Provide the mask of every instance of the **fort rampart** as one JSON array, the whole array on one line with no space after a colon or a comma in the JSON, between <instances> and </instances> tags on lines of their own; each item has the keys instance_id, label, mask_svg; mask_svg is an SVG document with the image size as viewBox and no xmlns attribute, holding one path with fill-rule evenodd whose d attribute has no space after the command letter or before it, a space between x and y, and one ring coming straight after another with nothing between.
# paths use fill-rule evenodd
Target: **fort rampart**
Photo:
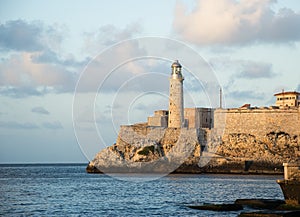
<instances>
[{"instance_id":1,"label":"fort rampart","mask_svg":"<svg viewBox=\"0 0 300 217\"><path fill-rule=\"evenodd\" d=\"M220 129L224 129L224 138L230 134L235 133L244 133L254 135L260 137L272 132L284 132L291 135L300 135L300 107L298 108L281 109L265 108L243 109L216 109L214 113L214 128Z\"/></svg>"}]
</instances>

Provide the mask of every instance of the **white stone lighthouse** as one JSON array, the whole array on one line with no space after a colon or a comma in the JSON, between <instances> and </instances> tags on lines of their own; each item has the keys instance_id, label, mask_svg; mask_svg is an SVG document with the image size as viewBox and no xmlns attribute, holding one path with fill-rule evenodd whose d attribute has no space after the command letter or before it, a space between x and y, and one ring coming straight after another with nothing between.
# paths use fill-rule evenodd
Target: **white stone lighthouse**
<instances>
[{"instance_id":1,"label":"white stone lighthouse","mask_svg":"<svg viewBox=\"0 0 300 217\"><path fill-rule=\"evenodd\" d=\"M170 79L170 89L169 108L168 127L175 128L179 128L183 127L184 123L184 111L183 90L183 81L184 79L182 75L181 70L182 67L178 61L177 59L171 66L172 70L172 71Z\"/></svg>"}]
</instances>

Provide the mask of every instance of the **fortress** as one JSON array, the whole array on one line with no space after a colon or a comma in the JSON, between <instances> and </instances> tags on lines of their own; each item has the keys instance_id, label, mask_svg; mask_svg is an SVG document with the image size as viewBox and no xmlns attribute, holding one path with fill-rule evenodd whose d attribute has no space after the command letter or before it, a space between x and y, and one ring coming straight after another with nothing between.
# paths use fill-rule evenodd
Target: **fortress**
<instances>
[{"instance_id":1,"label":"fortress","mask_svg":"<svg viewBox=\"0 0 300 217\"><path fill-rule=\"evenodd\" d=\"M197 128L216 129L224 128L224 134L237 133L246 133L260 136L270 132L284 131L290 134L299 134L300 130L300 93L295 91L291 92L283 92L275 94L276 98L276 102L275 106L263 107L253 107L249 104L245 104L239 108L224 109L218 108L184 108L183 91L183 78L181 70L182 67L178 61L175 61L171 66L172 70L170 80L170 87L169 110L161 110L155 111L153 117L148 117L147 126L179 128L181 127L192 128Z\"/></svg>"},{"instance_id":2,"label":"fortress","mask_svg":"<svg viewBox=\"0 0 300 217\"><path fill-rule=\"evenodd\" d=\"M94 160L90 162L87 171L92 172L98 171L111 172L164 172L172 163L176 172L187 172L191 173L208 172L235 173L247 172L254 173L283 173L282 162L297 162L300 158L300 93L295 91L276 93L276 105L267 107L252 107L248 103L239 108L224 109L220 108L184 108L184 100L182 67L177 60L171 66L169 105L169 110L159 110L154 112L154 116L148 118L146 123L121 126L116 144L98 153ZM184 154L184 163L180 156ZM161 162L157 166L157 161Z\"/></svg>"}]
</instances>

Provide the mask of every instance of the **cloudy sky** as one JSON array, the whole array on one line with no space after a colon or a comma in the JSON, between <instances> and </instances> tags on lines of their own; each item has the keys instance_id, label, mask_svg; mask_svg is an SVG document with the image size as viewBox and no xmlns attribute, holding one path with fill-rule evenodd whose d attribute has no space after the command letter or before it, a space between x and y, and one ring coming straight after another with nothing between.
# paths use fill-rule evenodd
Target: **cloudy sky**
<instances>
[{"instance_id":1,"label":"cloudy sky","mask_svg":"<svg viewBox=\"0 0 300 217\"><path fill-rule=\"evenodd\" d=\"M194 71L183 61L187 106L213 106L205 83L210 75L223 90L225 107L237 107L249 102L254 106L268 106L275 103L273 94L285 90L300 91L300 4L298 0L249 0L147 1L130 0L126 1L78 1L0 0L0 163L41 162L88 162L97 151L114 142L120 125L146 120L154 109L167 108L168 80L171 60L176 59L182 60L186 58L185 47L201 56L210 69L199 74L193 77ZM160 44L169 40L166 46L168 50L162 50ZM137 40L145 37L150 38L148 42ZM99 139L93 139L95 128ZM165 53L150 56L155 51ZM131 43L126 43L127 39L132 39Z\"/></svg>"}]
</instances>

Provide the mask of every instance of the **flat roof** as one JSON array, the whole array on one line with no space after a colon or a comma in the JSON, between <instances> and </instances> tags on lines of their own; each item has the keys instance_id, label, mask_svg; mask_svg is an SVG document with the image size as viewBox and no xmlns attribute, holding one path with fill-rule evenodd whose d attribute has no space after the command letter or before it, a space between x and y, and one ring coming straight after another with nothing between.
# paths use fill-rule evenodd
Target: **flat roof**
<instances>
[{"instance_id":1,"label":"flat roof","mask_svg":"<svg viewBox=\"0 0 300 217\"><path fill-rule=\"evenodd\" d=\"M300 95L300 93L296 91L289 91L285 92L282 92L274 94L274 96L282 95L287 94L293 94Z\"/></svg>"}]
</instances>

